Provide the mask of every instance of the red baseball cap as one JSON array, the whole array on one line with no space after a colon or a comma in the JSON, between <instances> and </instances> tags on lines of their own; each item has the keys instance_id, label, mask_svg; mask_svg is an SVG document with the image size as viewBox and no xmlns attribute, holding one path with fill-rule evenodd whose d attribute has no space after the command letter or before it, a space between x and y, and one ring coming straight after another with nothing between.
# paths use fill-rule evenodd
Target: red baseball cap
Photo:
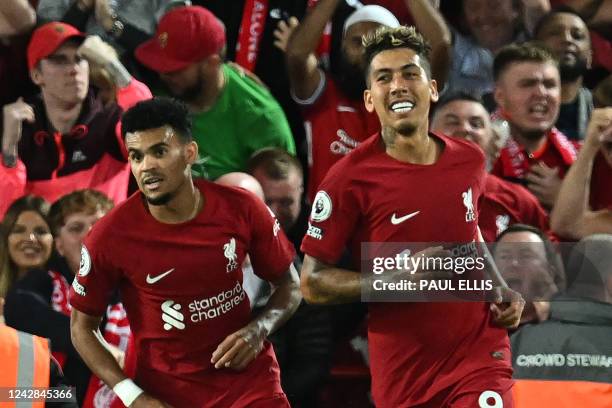
<instances>
[{"instance_id":1,"label":"red baseball cap","mask_svg":"<svg viewBox=\"0 0 612 408\"><path fill-rule=\"evenodd\" d=\"M34 31L28 46L27 52L28 66L31 71L40 61L53 53L67 40L73 38L78 38L83 39L87 36L74 27L68 24L59 22L51 22L41 26Z\"/></svg>"},{"instance_id":2,"label":"red baseball cap","mask_svg":"<svg viewBox=\"0 0 612 408\"><path fill-rule=\"evenodd\" d=\"M180 70L188 66L220 51L225 44L226 39L224 26L208 9L198 6L187 6L173 9L163 16L158 25L155 37L140 45L135 52L136 57L142 64L159 73L165 73Z\"/></svg>"}]
</instances>

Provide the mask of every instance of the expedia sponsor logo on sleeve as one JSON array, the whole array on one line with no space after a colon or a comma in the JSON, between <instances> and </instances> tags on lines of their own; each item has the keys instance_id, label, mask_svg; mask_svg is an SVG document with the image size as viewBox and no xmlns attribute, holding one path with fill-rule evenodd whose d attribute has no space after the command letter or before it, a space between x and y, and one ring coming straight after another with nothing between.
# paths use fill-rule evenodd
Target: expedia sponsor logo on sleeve
<instances>
[{"instance_id":1,"label":"expedia sponsor logo on sleeve","mask_svg":"<svg viewBox=\"0 0 612 408\"><path fill-rule=\"evenodd\" d=\"M307 235L315 239L320 240L323 238L323 230L320 228L314 226L309 223L308 226Z\"/></svg>"}]
</instances>

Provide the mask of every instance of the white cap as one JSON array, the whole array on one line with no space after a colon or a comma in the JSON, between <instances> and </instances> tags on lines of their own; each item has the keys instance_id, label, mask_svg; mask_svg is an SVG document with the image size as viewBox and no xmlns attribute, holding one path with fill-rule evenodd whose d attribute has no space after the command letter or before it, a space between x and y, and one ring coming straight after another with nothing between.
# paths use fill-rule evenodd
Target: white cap
<instances>
[{"instance_id":1,"label":"white cap","mask_svg":"<svg viewBox=\"0 0 612 408\"><path fill-rule=\"evenodd\" d=\"M400 26L398 19L390 11L383 7L378 5L367 5L359 8L350 15L345 22L343 32L345 34L348 28L356 23L365 22L375 22L388 27L395 28Z\"/></svg>"}]
</instances>

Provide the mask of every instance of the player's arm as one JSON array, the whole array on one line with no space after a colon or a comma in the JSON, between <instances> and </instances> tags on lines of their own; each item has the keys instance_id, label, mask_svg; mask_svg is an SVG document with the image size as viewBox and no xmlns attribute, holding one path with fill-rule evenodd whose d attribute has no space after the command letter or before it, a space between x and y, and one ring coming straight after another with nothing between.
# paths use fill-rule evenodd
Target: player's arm
<instances>
[{"instance_id":1,"label":"player's arm","mask_svg":"<svg viewBox=\"0 0 612 408\"><path fill-rule=\"evenodd\" d=\"M255 317L248 325L226 337L213 353L211 361L217 369L224 368L230 368L236 370L242 370L257 357L263 348L265 339L287 321L297 309L302 299L299 288L299 278L295 268L292 263L284 275L272 283L273 292L262 312Z\"/></svg>"},{"instance_id":2,"label":"player's arm","mask_svg":"<svg viewBox=\"0 0 612 408\"><path fill-rule=\"evenodd\" d=\"M359 301L361 297L361 274L357 272L345 269L333 267L309 255L305 255L303 265L301 271L301 288L304 298L308 303L315 304L328 304L347 303Z\"/></svg>"},{"instance_id":3,"label":"player's arm","mask_svg":"<svg viewBox=\"0 0 612 408\"><path fill-rule=\"evenodd\" d=\"M318 61L314 53L317 47L323 33L326 25L330 20L340 1L341 0L319 0L304 19L293 32L288 41L286 55L287 65L291 88L294 96L301 100L307 100L313 95L321 80L321 73L318 67Z\"/></svg>"},{"instance_id":4,"label":"player's arm","mask_svg":"<svg viewBox=\"0 0 612 408\"><path fill-rule=\"evenodd\" d=\"M603 108L594 110L587 131L584 144L578 155L577 159L570 168L563 181L555 204L551 213L550 223L554 232L564 237L576 239L580 239L586 236L597 233L609 233L612 229L612 212L608 210L592 211L589 206L591 178L594 160L603 143L612 143L612 108Z\"/></svg>"},{"instance_id":5,"label":"player's arm","mask_svg":"<svg viewBox=\"0 0 612 408\"><path fill-rule=\"evenodd\" d=\"M125 405L132 408L145 407L149 407L160 408L169 406L162 402L154 399L145 393L131 382L134 387L129 386L130 381L123 372L113 356L100 342L95 334L98 330L102 317L89 315L73 308L71 318L71 337L74 346L93 373L115 391L122 400ZM114 387L119 383L123 384L124 393Z\"/></svg>"}]
</instances>

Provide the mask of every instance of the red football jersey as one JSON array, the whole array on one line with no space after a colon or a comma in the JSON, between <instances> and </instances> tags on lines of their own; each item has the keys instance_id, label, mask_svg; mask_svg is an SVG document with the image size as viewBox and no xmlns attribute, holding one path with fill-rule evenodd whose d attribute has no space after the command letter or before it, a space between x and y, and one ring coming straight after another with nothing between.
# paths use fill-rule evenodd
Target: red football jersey
<instances>
[{"instance_id":1,"label":"red football jersey","mask_svg":"<svg viewBox=\"0 0 612 408\"><path fill-rule=\"evenodd\" d=\"M332 265L339 259L344 246L348 245L356 262L360 259L360 243L365 242L471 242L477 237L478 209L484 186L485 163L482 151L470 142L435 135L444 145L444 150L434 165L417 165L400 162L387 155L381 138L378 133L333 167L321 185L314 202L309 231L302 244L302 250L307 254ZM428 402L441 394L457 388L467 392L481 392L490 389L500 393L512 387L509 343L506 331L492 325L488 305L482 302L450 303L371 303L369 309L368 331L373 395L376 407L405 407Z\"/></svg>"},{"instance_id":2,"label":"red football jersey","mask_svg":"<svg viewBox=\"0 0 612 408\"><path fill-rule=\"evenodd\" d=\"M485 242L494 242L499 234L513 224L520 223L534 226L545 232L549 232L549 224L547 214L535 196L528 190L520 185L509 182L493 175L488 174L486 178L485 189L479 215L479 226Z\"/></svg>"},{"instance_id":3,"label":"red football jersey","mask_svg":"<svg viewBox=\"0 0 612 408\"><path fill-rule=\"evenodd\" d=\"M205 201L202 211L191 221L179 224L161 224L149 214L140 191L114 209L96 224L84 242L81 265L71 292L71 302L74 308L91 315L100 316L105 312L111 292L118 287L134 334L137 365L135 381L149 393L176 407L246 407L254 401L282 396L277 362L271 346L268 342L260 354L243 372L215 368L210 362L212 353L225 337L248 324L251 319L249 301L242 287L241 266L248 252L255 272L263 279L276 280L287 271L295 253L270 210L250 192L197 180L196 185L202 193Z\"/></svg>"},{"instance_id":4,"label":"red football jersey","mask_svg":"<svg viewBox=\"0 0 612 408\"><path fill-rule=\"evenodd\" d=\"M362 100L353 100L343 95L331 77L321 71L322 79L320 86L312 97L306 101L297 101L303 108L302 113L305 123L306 138L308 145L308 161L309 167L308 198L311 203L318 186L334 163L335 163L355 148L363 141L380 130L380 123L376 115L367 111Z\"/></svg>"}]
</instances>

